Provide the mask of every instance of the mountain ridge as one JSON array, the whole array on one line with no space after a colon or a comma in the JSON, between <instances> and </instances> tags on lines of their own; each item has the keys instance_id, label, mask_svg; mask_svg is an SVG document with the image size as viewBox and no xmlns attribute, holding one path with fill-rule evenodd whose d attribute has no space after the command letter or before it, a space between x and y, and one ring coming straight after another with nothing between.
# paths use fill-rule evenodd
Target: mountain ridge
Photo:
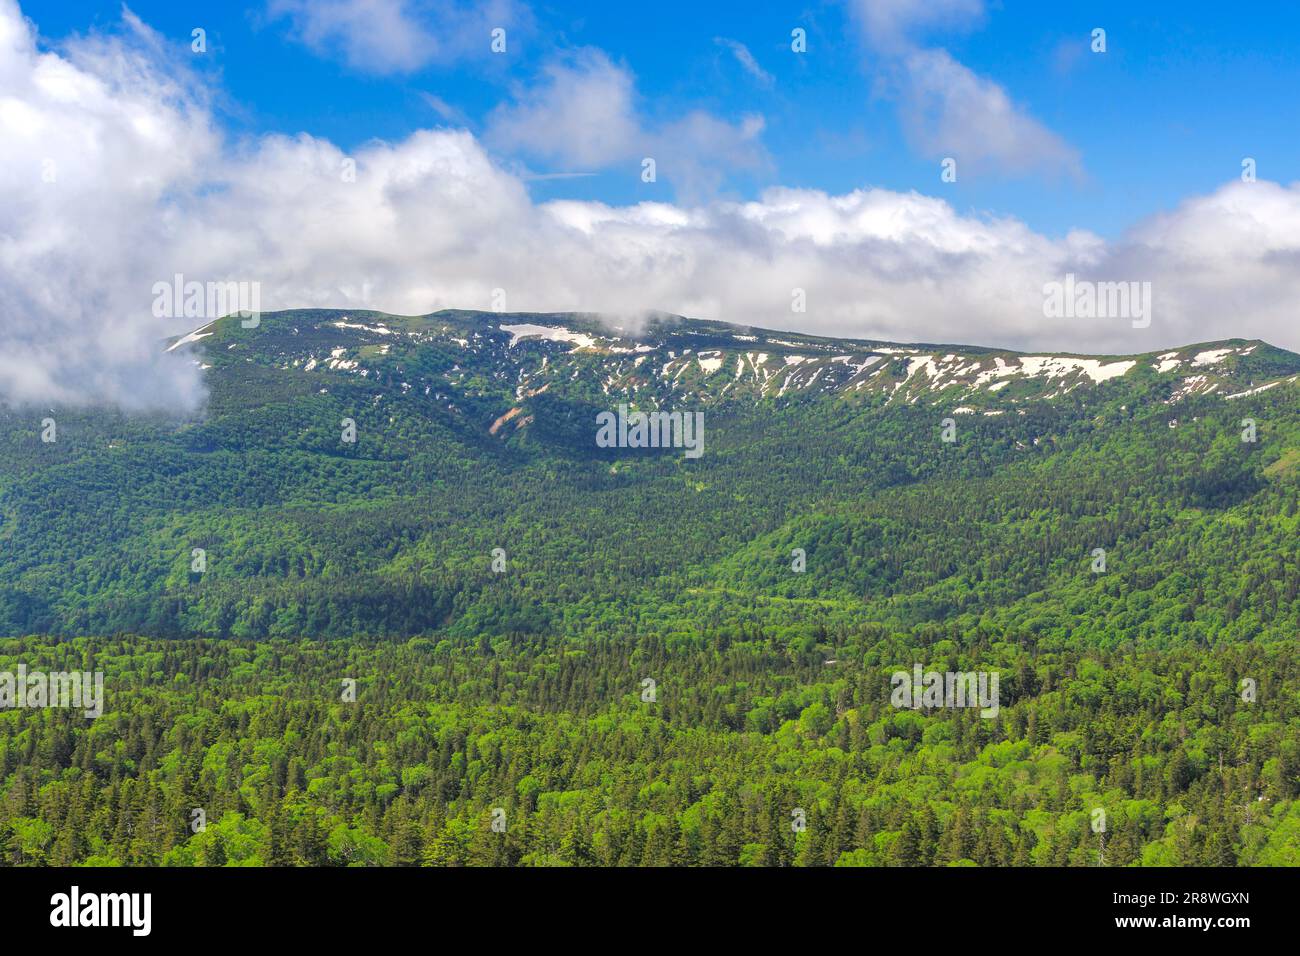
<instances>
[{"instance_id":1,"label":"mountain ridge","mask_svg":"<svg viewBox=\"0 0 1300 956\"><path fill-rule=\"evenodd\" d=\"M1117 359L1151 357L1172 352L1182 352L1214 346L1240 346L1261 345L1300 360L1300 354L1272 344L1263 339L1235 337L1186 343L1182 345L1134 352L1079 352L1067 350L1031 350L973 343L906 341L825 335L788 330L781 330L711 319L698 319L672 313L654 313L643 325L653 330L671 331L680 325L699 335L710 331L735 337L754 336L779 345L779 335L807 340L807 344L836 343L868 347L877 346L923 351L947 350L974 354L1051 355L1076 358ZM580 331L599 333L610 339L628 338L642 342L646 336L610 323L616 317L603 313L571 312L498 312L486 310L444 309L422 314L391 313L375 310L314 307L260 312L261 318L292 316L349 317L364 317L370 320L397 320L404 323L435 320L481 320L489 326L513 318L541 319L551 323L568 323L584 326ZM221 322L233 322L239 315L231 314L195 327L189 333L165 338L169 351L184 340Z\"/></svg>"},{"instance_id":2,"label":"mountain ridge","mask_svg":"<svg viewBox=\"0 0 1300 956\"><path fill-rule=\"evenodd\" d=\"M1126 400L1174 405L1204 394L1232 400L1300 380L1300 356L1256 339L1233 338L1121 355L1031 352L982 346L886 342L811 335L657 314L631 329L591 313L504 313L445 310L420 316L400 316L372 311L313 309L263 313L260 327L249 331L229 316L169 340L168 351L192 349L205 373L243 359L302 374L357 377L376 387L376 401L388 390L420 393L463 413L470 404L483 429L500 438L534 425L541 411L533 406L564 400L595 407L623 403L654 408L790 401L807 397L855 398L871 404L920 404L957 414L1021 414L1034 402Z\"/></svg>"}]
</instances>

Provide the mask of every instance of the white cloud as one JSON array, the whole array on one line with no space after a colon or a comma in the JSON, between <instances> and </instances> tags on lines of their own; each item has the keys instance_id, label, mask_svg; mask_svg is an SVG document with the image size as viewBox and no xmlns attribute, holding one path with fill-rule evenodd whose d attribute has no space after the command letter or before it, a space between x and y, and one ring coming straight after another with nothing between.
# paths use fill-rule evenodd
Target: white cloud
<instances>
[{"instance_id":1,"label":"white cloud","mask_svg":"<svg viewBox=\"0 0 1300 956\"><path fill-rule=\"evenodd\" d=\"M294 38L322 55L340 55L350 67L361 72L384 74L412 72L430 64L451 64L473 56L489 54L491 30L498 27L509 30L529 24L527 10L513 0L489 0L477 3L460 0L268 0L267 13L273 19L288 19Z\"/></svg>"},{"instance_id":2,"label":"white cloud","mask_svg":"<svg viewBox=\"0 0 1300 956\"><path fill-rule=\"evenodd\" d=\"M655 123L639 107L634 77L628 69L611 61L601 50L585 48L548 64L543 70L543 81L518 91L513 103L499 106L488 119L485 141L500 151L587 169L624 167L629 177L640 176L642 158L655 158L657 176L683 196L697 198L715 192L728 170L765 168L769 161L759 139L765 124L760 116L747 116L733 123L698 109L671 121Z\"/></svg>"},{"instance_id":3,"label":"white cloud","mask_svg":"<svg viewBox=\"0 0 1300 956\"><path fill-rule=\"evenodd\" d=\"M902 62L907 78L904 84L904 129L917 148L930 157L957 157L960 170L1020 174L1037 170L1059 170L1082 175L1078 152L1015 105L1000 85L971 71L943 50L920 50L907 54Z\"/></svg>"},{"instance_id":4,"label":"white cloud","mask_svg":"<svg viewBox=\"0 0 1300 956\"><path fill-rule=\"evenodd\" d=\"M982 20L985 13L984 0L853 0L854 9L861 20L873 45L878 49L896 51L910 48L912 36L917 32L937 28L948 31L970 28Z\"/></svg>"},{"instance_id":5,"label":"white cloud","mask_svg":"<svg viewBox=\"0 0 1300 956\"><path fill-rule=\"evenodd\" d=\"M647 147L649 138L637 114L634 79L628 70L612 62L603 52L590 48L578 51L565 60L550 62L543 70L543 80L518 92L515 103L498 107L489 118L487 140L496 147L546 160L588 167L603 167L635 158Z\"/></svg>"},{"instance_id":6,"label":"white cloud","mask_svg":"<svg viewBox=\"0 0 1300 956\"><path fill-rule=\"evenodd\" d=\"M219 142L201 95L178 71L163 72L151 57L160 41L131 17L126 43L93 38L79 42L64 56L36 51L33 32L12 0L0 2L0 395L14 401L74 401L87 396L129 406L165 404L192 405L199 396L198 381L185 363L157 361L155 339L178 330L151 316L149 291L173 231L186 227L172 196L200 185L200 159Z\"/></svg>"},{"instance_id":7,"label":"white cloud","mask_svg":"<svg viewBox=\"0 0 1300 956\"><path fill-rule=\"evenodd\" d=\"M451 124L464 127L469 125L469 120L462 111L441 97L429 92L423 92L419 95L429 107L444 121Z\"/></svg>"},{"instance_id":8,"label":"white cloud","mask_svg":"<svg viewBox=\"0 0 1300 956\"><path fill-rule=\"evenodd\" d=\"M746 45L738 41L717 36L715 43L730 50L737 61L746 72L761 86L765 88L771 88L774 83L774 79L770 73L763 69Z\"/></svg>"},{"instance_id":9,"label":"white cloud","mask_svg":"<svg viewBox=\"0 0 1300 956\"><path fill-rule=\"evenodd\" d=\"M105 402L130 407L189 407L201 396L193 365L163 355L159 339L201 323L151 317L152 284L182 271L190 279L259 281L264 309L321 306L422 313L446 307L487 309L493 288L506 289L508 309L631 312L655 309L746 324L903 341L939 341L1053 350L1132 352L1245 335L1300 349L1294 306L1300 289L1300 185L1234 183L1135 226L1123 240L1112 244L1084 231L1049 239L1013 218L964 217L941 199L875 188L833 196L817 190L769 189L753 202L645 203L621 207L586 201L533 202L522 178L494 160L481 142L465 130L420 131L397 143L376 142L355 151L356 182L339 175L346 157L334 144L311 136L272 136L232 145L217 134L200 91L161 73L156 36L84 41L59 54L38 54L12 0L0 0L0 269L0 398L13 402ZM1125 321L1052 321L1043 316L1043 285L1065 275L1153 282L1155 313L1151 328L1138 330ZM677 135L705 142L715 120L702 114L678 122ZM808 313L790 313L791 292L806 289ZM57 161L56 182L40 182L45 157Z\"/></svg>"},{"instance_id":10,"label":"white cloud","mask_svg":"<svg viewBox=\"0 0 1300 956\"><path fill-rule=\"evenodd\" d=\"M927 48L918 43L918 36L928 32L966 29L981 23L985 14L984 0L851 0L851 5L862 26L864 39L881 65L882 77L900 103L903 128L912 146L928 158L956 158L960 173L1019 175L1033 172L1062 173L1081 178L1083 169L1077 151L1015 104L1001 85L970 70L941 48Z\"/></svg>"},{"instance_id":11,"label":"white cloud","mask_svg":"<svg viewBox=\"0 0 1300 956\"><path fill-rule=\"evenodd\" d=\"M1265 181L1246 183L1234 179L1209 195L1190 197L1172 211L1138 223L1122 241L1109 250L1104 265L1111 273L1124 272L1153 279L1158 319L1163 308L1170 337L1191 342L1235 336L1258 337L1300 352L1300 324L1295 303L1300 302L1300 181L1287 186Z\"/></svg>"}]
</instances>

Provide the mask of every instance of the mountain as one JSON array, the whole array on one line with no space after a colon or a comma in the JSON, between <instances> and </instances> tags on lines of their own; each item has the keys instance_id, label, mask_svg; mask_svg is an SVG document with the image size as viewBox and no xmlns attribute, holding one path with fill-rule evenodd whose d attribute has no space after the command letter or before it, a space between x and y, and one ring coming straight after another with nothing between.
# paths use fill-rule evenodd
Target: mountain
<instances>
[{"instance_id":1,"label":"mountain","mask_svg":"<svg viewBox=\"0 0 1300 956\"><path fill-rule=\"evenodd\" d=\"M611 612L693 617L707 594L726 611L797 627L788 599L834 601L825 621L865 619L907 626L974 613L1048 622L1061 637L1073 629L1056 589L1092 590L1097 612L1128 621L1087 563L1093 548L1113 549L1112 568L1144 592L1162 588L1134 562L1160 566L1247 520L1252 534L1229 533L1240 569L1284 553L1294 522L1300 357L1257 341L1233 340L1130 356L1092 357L830 339L654 315L633 331L587 316L445 312L415 318L334 310L268 313L254 330L228 317L170 341L164 348L201 366L211 399L199 416L145 419L62 410L55 443L40 443L39 415L10 411L1 467L0 629L4 632L205 634L209 635L499 633L592 629ZM1292 562L1281 602L1241 593L1211 621L1181 602L1219 595L1218 555L1180 573L1205 584L1181 591L1175 623L1142 618L1096 640L1206 640L1284 632L1297 620ZM693 461L674 449L598 448L595 416L622 406L703 411L703 456ZM793 548L807 551L809 574L786 573ZM505 550L512 574L491 572L493 548ZM1255 442L1240 440L1245 417L1257 420Z\"/></svg>"},{"instance_id":2,"label":"mountain","mask_svg":"<svg viewBox=\"0 0 1300 956\"><path fill-rule=\"evenodd\" d=\"M267 314L253 330L227 317L159 345L201 367L209 398L200 413L138 417L73 409L0 411L0 645L0 672L87 668L104 672L108 709L94 722L55 708L0 712L0 860L19 863L244 864L1179 865L1300 864L1300 355L1240 339L1125 356L1096 357L830 339L657 316L624 330L591 316L302 311ZM702 417L702 449L599 446L597 416L624 407ZM1001 676L992 712L897 704L891 685L914 670ZM190 830L191 807L207 808L207 830Z\"/></svg>"}]
</instances>

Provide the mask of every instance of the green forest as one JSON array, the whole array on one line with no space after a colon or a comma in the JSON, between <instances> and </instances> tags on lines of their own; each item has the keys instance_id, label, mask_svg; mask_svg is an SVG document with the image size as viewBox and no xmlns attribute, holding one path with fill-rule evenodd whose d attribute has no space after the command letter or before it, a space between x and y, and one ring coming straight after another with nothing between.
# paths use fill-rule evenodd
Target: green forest
<instances>
[{"instance_id":1,"label":"green forest","mask_svg":"<svg viewBox=\"0 0 1300 956\"><path fill-rule=\"evenodd\" d=\"M620 355L545 341L517 343L481 315L384 318L407 335L362 335L329 325L334 313L275 313L253 334L226 320L202 343L209 399L199 414L141 417L78 409L0 409L0 669L103 672L107 706L97 719L70 708L0 708L0 864L20 866L1151 866L1300 865L1300 355L1247 346L1218 373L1237 398L1179 392L1180 380L1145 366L1101 384L1046 393L1019 379L998 394L968 398L961 385L903 402L887 388L720 393L708 380L672 379ZM609 391L613 361L638 378L632 401L705 410L705 455L595 448L594 413L626 398ZM893 706L889 676L914 669L999 674L1000 711ZM714 322L652 330L659 349L714 348L730 360L755 347ZM905 362L880 366L886 382L911 381ZM358 367L319 368L330 355L354 357ZM57 421L57 441L42 441L44 418Z\"/></svg>"},{"instance_id":2,"label":"green forest","mask_svg":"<svg viewBox=\"0 0 1300 956\"><path fill-rule=\"evenodd\" d=\"M653 638L596 641L580 649L541 641L457 642L132 640L11 641L6 653L53 668L103 669L113 705L96 721L58 709L0 713L0 859L12 865L435 865L1059 866L1300 865L1300 668L1293 644L1142 652L1046 652L981 635L967 644L918 632L909 640L868 629L842 636L835 665L816 646L800 651L757 634L715 634L675 648ZM1001 713L992 721L962 710L900 710L889 703L887 671L917 653L942 670L991 663L1003 672ZM1098 807L1106 813L1104 844L1091 825ZM1257 681L1258 699L1242 702L1245 678ZM645 678L655 680L655 701L643 700ZM355 701L344 701L345 680L356 680Z\"/></svg>"}]
</instances>

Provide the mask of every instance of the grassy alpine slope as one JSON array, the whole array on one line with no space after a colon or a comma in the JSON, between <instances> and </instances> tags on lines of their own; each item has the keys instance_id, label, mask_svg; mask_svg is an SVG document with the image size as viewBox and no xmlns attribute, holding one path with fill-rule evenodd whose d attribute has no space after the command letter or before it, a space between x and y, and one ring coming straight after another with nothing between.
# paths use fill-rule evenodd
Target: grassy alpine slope
<instances>
[{"instance_id":1,"label":"grassy alpine slope","mask_svg":"<svg viewBox=\"0 0 1300 956\"><path fill-rule=\"evenodd\" d=\"M0 710L0 859L13 863L596 863L1096 865L1102 845L1091 814L1106 811L1105 864L1300 863L1300 404L1300 356L1241 340L1107 359L833 340L660 317L626 333L585 317L446 313L414 318L324 311L268 314L254 331L223 319L176 344L175 357L204 363L209 406L193 420L5 410L0 439L0 666L103 669L109 704L97 721L61 710ZM593 416L620 403L705 412L704 455L596 448ZM939 671L998 670L1001 713L892 708L888 675L916 664ZM339 700L342 680L357 681L356 703ZM57 441L40 441L45 416L57 420ZM190 811L199 806L210 825L192 833Z\"/></svg>"}]
</instances>

